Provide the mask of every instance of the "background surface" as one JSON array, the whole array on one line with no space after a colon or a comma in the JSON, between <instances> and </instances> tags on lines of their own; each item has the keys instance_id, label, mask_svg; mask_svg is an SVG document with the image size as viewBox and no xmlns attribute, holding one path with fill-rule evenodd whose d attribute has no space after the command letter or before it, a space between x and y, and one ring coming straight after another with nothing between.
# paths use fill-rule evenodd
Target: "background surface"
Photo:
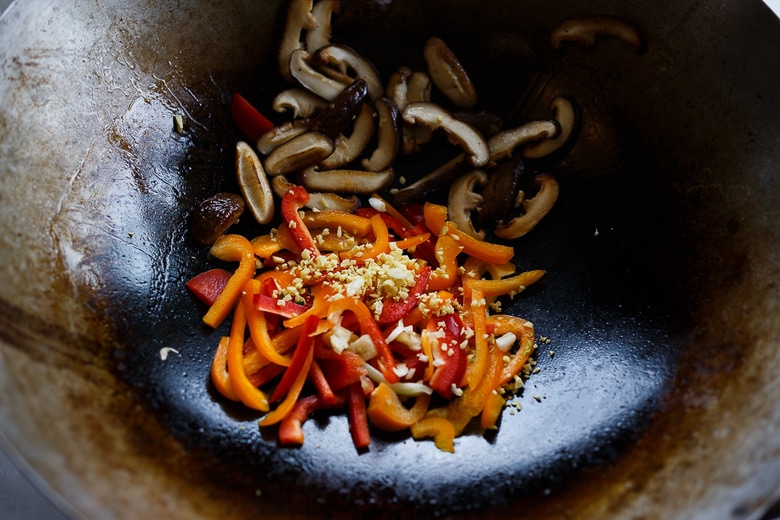
<instances>
[{"instance_id":1,"label":"background surface","mask_svg":"<svg viewBox=\"0 0 780 520\"><path fill-rule=\"evenodd\" d=\"M0 449L0 516L5 520L67 520L65 516L54 507L24 474L29 474L29 470L14 454L8 455ZM780 17L780 0L767 0L766 4ZM780 518L780 505L766 515L765 520L776 519ZM13 0L0 0L0 14L8 7Z\"/></svg>"}]
</instances>

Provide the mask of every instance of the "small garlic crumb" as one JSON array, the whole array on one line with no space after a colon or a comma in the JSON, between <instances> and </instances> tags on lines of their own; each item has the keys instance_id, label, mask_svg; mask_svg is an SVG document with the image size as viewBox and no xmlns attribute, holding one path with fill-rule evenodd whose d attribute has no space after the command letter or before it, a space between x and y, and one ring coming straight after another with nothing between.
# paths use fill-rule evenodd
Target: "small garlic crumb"
<instances>
[{"instance_id":1,"label":"small garlic crumb","mask_svg":"<svg viewBox=\"0 0 780 520\"><path fill-rule=\"evenodd\" d=\"M161 360L165 361L170 353L171 353L180 354L178 353L180 352L173 348L169 347L165 347L159 350L159 352Z\"/></svg>"}]
</instances>

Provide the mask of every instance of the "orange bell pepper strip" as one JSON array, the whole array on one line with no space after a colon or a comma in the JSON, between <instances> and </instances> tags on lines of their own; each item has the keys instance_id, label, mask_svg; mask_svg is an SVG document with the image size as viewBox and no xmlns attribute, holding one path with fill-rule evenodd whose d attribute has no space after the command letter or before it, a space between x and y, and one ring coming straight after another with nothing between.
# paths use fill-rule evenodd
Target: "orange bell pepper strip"
<instances>
[{"instance_id":1,"label":"orange bell pepper strip","mask_svg":"<svg viewBox=\"0 0 780 520\"><path fill-rule=\"evenodd\" d=\"M260 258L269 258L279 251L284 249L283 245L276 237L269 234L258 236L251 241L252 248L255 255Z\"/></svg>"},{"instance_id":2,"label":"orange bell pepper strip","mask_svg":"<svg viewBox=\"0 0 780 520\"><path fill-rule=\"evenodd\" d=\"M470 389L475 389L482 379L486 369L488 360L488 345L486 329L486 320L487 316L486 305L482 292L478 289L473 289L471 297L470 308L473 321L475 347L475 351L467 367L465 379Z\"/></svg>"},{"instance_id":3,"label":"orange bell pepper strip","mask_svg":"<svg viewBox=\"0 0 780 520\"><path fill-rule=\"evenodd\" d=\"M296 363L294 371L289 369L285 373L281 382L280 386L290 380L289 389L285 398L279 406L267 415L259 422L259 426L270 426L283 420L293 408L307 379L313 359L315 338L311 334L317 327L320 318L311 316L305 323L295 351ZM300 358L300 364L297 363Z\"/></svg>"},{"instance_id":4,"label":"orange bell pepper strip","mask_svg":"<svg viewBox=\"0 0 780 520\"><path fill-rule=\"evenodd\" d=\"M394 243L399 249L406 250L412 250L418 246L428 241L431 235L430 233L421 233L421 234L410 236L410 237L395 241Z\"/></svg>"},{"instance_id":5,"label":"orange bell pepper strip","mask_svg":"<svg viewBox=\"0 0 780 520\"><path fill-rule=\"evenodd\" d=\"M271 339L271 343L275 351L280 354L284 354L296 344L301 332L300 327L292 329L283 329L276 334ZM246 373L250 376L260 370L272 363L265 357L255 345L250 336L249 342L252 348L244 353L244 368ZM285 366L277 365L283 368Z\"/></svg>"},{"instance_id":6,"label":"orange bell pepper strip","mask_svg":"<svg viewBox=\"0 0 780 520\"><path fill-rule=\"evenodd\" d=\"M439 417L427 417L411 426L411 433L414 439L419 439L427 437L432 437L436 446L443 451L454 453L454 440L456 433L454 426L449 420Z\"/></svg>"},{"instance_id":7,"label":"orange bell pepper strip","mask_svg":"<svg viewBox=\"0 0 780 520\"><path fill-rule=\"evenodd\" d=\"M282 324L287 328L294 328L302 325L309 316L314 315L323 318L327 315L330 302L329 298L335 293L332 287L321 284L317 284L311 287L311 293L313 297L312 303L308 310L296 317L285 320Z\"/></svg>"},{"instance_id":8,"label":"orange bell pepper strip","mask_svg":"<svg viewBox=\"0 0 780 520\"><path fill-rule=\"evenodd\" d=\"M265 412L269 410L269 404L265 393L252 385L243 369L243 359L244 331L246 327L246 317L243 304L239 302L234 313L230 332L227 356L227 366L233 388L237 396L243 404L250 408Z\"/></svg>"},{"instance_id":9,"label":"orange bell pepper strip","mask_svg":"<svg viewBox=\"0 0 780 520\"><path fill-rule=\"evenodd\" d=\"M439 236L447 222L448 208L445 206L427 202L423 206L423 216L425 224L427 227L434 235Z\"/></svg>"},{"instance_id":10,"label":"orange bell pepper strip","mask_svg":"<svg viewBox=\"0 0 780 520\"><path fill-rule=\"evenodd\" d=\"M515 316L499 314L488 317L488 323L496 327L495 334L500 335L510 332L514 333L520 343L518 350L506 365L502 372L501 378L499 382L499 386L503 386L515 377L522 369L528 361L535 348L535 335L534 328L532 323L521 318Z\"/></svg>"},{"instance_id":11,"label":"orange bell pepper strip","mask_svg":"<svg viewBox=\"0 0 780 520\"><path fill-rule=\"evenodd\" d=\"M522 291L543 277L546 271L542 270L533 270L524 272L512 277L497 280L477 279L470 279L464 282L464 296L469 297L470 291L476 288L480 289L486 298L505 295L509 295L513 296Z\"/></svg>"},{"instance_id":12,"label":"orange bell pepper strip","mask_svg":"<svg viewBox=\"0 0 780 520\"><path fill-rule=\"evenodd\" d=\"M405 407L394 390L387 383L381 382L370 395L367 411L369 419L373 425L384 431L395 432L408 428L423 418L428 408L431 398L430 394L421 394L416 397L414 405L410 408Z\"/></svg>"},{"instance_id":13,"label":"orange bell pepper strip","mask_svg":"<svg viewBox=\"0 0 780 520\"><path fill-rule=\"evenodd\" d=\"M454 284L458 276L458 262L457 258L463 248L453 239L448 235L443 235L438 237L435 248L435 256L440 266L431 272L427 287L428 291L435 291L447 289Z\"/></svg>"},{"instance_id":14,"label":"orange bell pepper strip","mask_svg":"<svg viewBox=\"0 0 780 520\"><path fill-rule=\"evenodd\" d=\"M245 285L255 274L255 259L251 244L244 236L234 234L220 236L210 250L211 254L221 260L228 261L238 261L239 265L225 287L216 299L203 318L203 322L214 328L218 327L227 317L237 302Z\"/></svg>"},{"instance_id":15,"label":"orange bell pepper strip","mask_svg":"<svg viewBox=\"0 0 780 520\"><path fill-rule=\"evenodd\" d=\"M340 257L344 259L354 259L360 261L364 261L370 258L375 258L381 254L389 252L389 232L387 226L382 218L380 214L376 214L370 218L371 227L374 235L374 242L369 248L363 249L346 251L341 253Z\"/></svg>"},{"instance_id":16,"label":"orange bell pepper strip","mask_svg":"<svg viewBox=\"0 0 780 520\"><path fill-rule=\"evenodd\" d=\"M291 358L280 354L274 347L268 329L265 313L256 309L254 305L254 296L260 288L260 281L253 279L246 283L242 300L247 323L253 343L263 356L271 362L283 366L289 366L291 362Z\"/></svg>"},{"instance_id":17,"label":"orange bell pepper strip","mask_svg":"<svg viewBox=\"0 0 780 520\"><path fill-rule=\"evenodd\" d=\"M303 223L311 230L328 229L334 232L339 228L353 235L362 237L366 235L371 231L372 227L369 219L364 217L343 211L333 210L323 210L315 212L308 211L303 214Z\"/></svg>"},{"instance_id":18,"label":"orange bell pepper strip","mask_svg":"<svg viewBox=\"0 0 780 520\"><path fill-rule=\"evenodd\" d=\"M480 421L481 427L486 430L491 429L497 429L497 423L506 402L506 400L497 392L491 392L488 396L481 414Z\"/></svg>"},{"instance_id":19,"label":"orange bell pepper strip","mask_svg":"<svg viewBox=\"0 0 780 520\"><path fill-rule=\"evenodd\" d=\"M382 332L369 309L361 300L351 297L343 297L330 302L328 314L328 321L332 323L337 323L340 315L345 311L352 311L358 319L361 334L367 334L377 348L379 359L379 369L386 380L390 383L394 383L399 381L398 375L394 372L395 362L392 352L386 342Z\"/></svg>"},{"instance_id":20,"label":"orange bell pepper strip","mask_svg":"<svg viewBox=\"0 0 780 520\"><path fill-rule=\"evenodd\" d=\"M430 231L438 236L447 234L463 247L463 252L474 257L496 264L506 264L515 256L513 247L488 242L477 239L458 229L456 223L446 220L448 207L426 202L422 209L426 225Z\"/></svg>"},{"instance_id":21,"label":"orange bell pepper strip","mask_svg":"<svg viewBox=\"0 0 780 520\"><path fill-rule=\"evenodd\" d=\"M227 368L227 357L229 341L229 337L226 336L221 338L215 355L213 359L211 370L211 378L214 385L219 393L228 399L235 401L241 401L233 388Z\"/></svg>"}]
</instances>

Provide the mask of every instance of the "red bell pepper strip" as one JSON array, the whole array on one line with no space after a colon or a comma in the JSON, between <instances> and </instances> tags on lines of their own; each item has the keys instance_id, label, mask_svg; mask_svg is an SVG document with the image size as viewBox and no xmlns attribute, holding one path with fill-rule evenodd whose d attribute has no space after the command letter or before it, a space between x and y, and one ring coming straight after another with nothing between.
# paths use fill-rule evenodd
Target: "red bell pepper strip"
<instances>
[{"instance_id":1,"label":"red bell pepper strip","mask_svg":"<svg viewBox=\"0 0 780 520\"><path fill-rule=\"evenodd\" d=\"M467 356L465 348L461 348L461 344L466 338L463 323L457 314L453 313L437 317L432 317L426 328L428 333L438 334L437 340L433 344L434 371L429 384L438 394L447 399L454 398L453 386L459 387L465 373L467 365Z\"/></svg>"},{"instance_id":2,"label":"red bell pepper strip","mask_svg":"<svg viewBox=\"0 0 780 520\"><path fill-rule=\"evenodd\" d=\"M211 306L228 283L232 273L224 269L216 268L201 273L195 276L186 283L186 286L196 297L207 305Z\"/></svg>"},{"instance_id":3,"label":"red bell pepper strip","mask_svg":"<svg viewBox=\"0 0 780 520\"><path fill-rule=\"evenodd\" d=\"M319 251L315 243L309 230L298 212L311 198L305 188L296 185L288 189L283 196L280 209L283 220L287 224L289 231L297 245L303 250L307 250L314 256L319 255Z\"/></svg>"},{"instance_id":4,"label":"red bell pepper strip","mask_svg":"<svg viewBox=\"0 0 780 520\"><path fill-rule=\"evenodd\" d=\"M281 422L279 427L278 436L279 442L284 445L301 445L304 441L304 436L302 428L302 423L315 411L344 405L344 397L335 396L335 401L331 404L325 403L320 395L311 395L306 397L299 399L288 414Z\"/></svg>"},{"instance_id":5,"label":"red bell pepper strip","mask_svg":"<svg viewBox=\"0 0 780 520\"><path fill-rule=\"evenodd\" d=\"M270 401L273 402L277 401L289 393L294 381L296 381L304 367L308 370L313 355L314 339L311 335L316 329L319 319L315 316L310 316L305 322L291 361L281 380L272 394Z\"/></svg>"},{"instance_id":6,"label":"red bell pepper strip","mask_svg":"<svg viewBox=\"0 0 780 520\"><path fill-rule=\"evenodd\" d=\"M264 116L244 98L239 94L235 92L231 104L231 114L234 121L240 130L252 141L256 141L265 133L273 128L273 123Z\"/></svg>"},{"instance_id":7,"label":"red bell pepper strip","mask_svg":"<svg viewBox=\"0 0 780 520\"><path fill-rule=\"evenodd\" d=\"M321 369L328 383L332 389L336 391L341 390L353 383L360 381L362 376L364 376L368 373L364 367L365 361L359 354L346 350L339 354L329 349L323 348L317 348L315 352L315 356Z\"/></svg>"},{"instance_id":8,"label":"red bell pepper strip","mask_svg":"<svg viewBox=\"0 0 780 520\"><path fill-rule=\"evenodd\" d=\"M295 317L302 314L307 310L306 306L291 301L281 300L264 294L258 293L253 296L253 301L254 305L257 310L274 314L289 318Z\"/></svg>"},{"instance_id":9,"label":"red bell pepper strip","mask_svg":"<svg viewBox=\"0 0 780 520\"><path fill-rule=\"evenodd\" d=\"M313 358L313 345L306 348L308 342L304 341L296 348L302 348L308 352L301 367L290 387L289 391L283 402L278 405L278 407L265 416L258 424L262 427L276 424L281 421L288 415L295 405L306 381ZM305 329L316 330L317 324L316 322L308 327L304 325ZM302 334L302 338L308 338L313 343L313 338L308 334ZM319 321L317 318L313 317L309 321Z\"/></svg>"},{"instance_id":10,"label":"red bell pepper strip","mask_svg":"<svg viewBox=\"0 0 780 520\"><path fill-rule=\"evenodd\" d=\"M313 384L318 394L324 403L330 405L334 404L336 401L336 397L328 381L317 360L313 358L309 373L309 379Z\"/></svg>"},{"instance_id":11,"label":"red bell pepper strip","mask_svg":"<svg viewBox=\"0 0 780 520\"><path fill-rule=\"evenodd\" d=\"M364 449L369 446L371 441L368 426L368 420L365 394L361 384L358 382L350 385L347 390L347 408L350 430L354 445L358 449Z\"/></svg>"},{"instance_id":12,"label":"red bell pepper strip","mask_svg":"<svg viewBox=\"0 0 780 520\"><path fill-rule=\"evenodd\" d=\"M431 270L430 266L424 265L420 270L417 276L415 284L409 292L408 298L396 301L389 297L384 299L382 309L378 322L383 324L396 322L406 316L411 310L417 306L420 296L425 289L428 283Z\"/></svg>"}]
</instances>

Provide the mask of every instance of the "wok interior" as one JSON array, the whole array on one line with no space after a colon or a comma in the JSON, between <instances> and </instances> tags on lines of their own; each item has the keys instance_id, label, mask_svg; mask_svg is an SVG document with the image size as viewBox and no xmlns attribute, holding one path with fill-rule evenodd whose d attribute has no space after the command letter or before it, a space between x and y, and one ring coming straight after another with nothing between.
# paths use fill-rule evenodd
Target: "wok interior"
<instances>
[{"instance_id":1,"label":"wok interior","mask_svg":"<svg viewBox=\"0 0 780 520\"><path fill-rule=\"evenodd\" d=\"M197 518L337 512L348 505L381 517L414 506L423 515L445 508L467 517L475 507L504 515L630 517L638 512L706 514L726 510L746 519L765 507L780 480L777 409L766 396L777 395L778 271L778 145L776 63L747 63L740 57L759 47L769 56L778 56L780 35L763 4L734 2L717 9L695 3L645 7L629 2L600 2L589 9L638 21L649 51L638 57L609 40L581 56L612 90L605 94L619 110L626 137L627 161L619 171L600 179L565 178L560 205L535 233L517 243L519 268L547 268L545 282L513 302L508 310L531 320L551 344L539 344L539 367L521 398L523 411L504 414L498 434L471 432L458 441L455 456L438 452L431 443L378 434L369 454L354 453L343 417L320 417L308 423L303 448L277 450L272 432L258 431L255 415L218 399L207 383L210 359L219 334L198 325L202 311L182 287L189 276L213 264L187 238L187 217L194 203L219 190L235 188L230 173L236 132L225 109L234 90L266 103L281 88L273 64L284 9L272 2L187 3L174 11L160 6L44 7L32 1L17 3L0 23L0 119L2 247L1 336L2 431L12 447L75 509L92 517L172 514ZM550 64L559 58L547 45L548 32L565 16L579 14L563 2L538 4L451 2L399 3L380 30L348 39L386 74L404 59L415 60L426 36L437 33L480 68L475 43L494 31L514 31L526 37ZM484 69L477 87L500 101L520 95L522 75ZM173 114L185 114L186 131L172 132ZM165 346L179 351L163 362L158 353ZM257 229L244 220L239 226L249 234Z\"/></svg>"}]
</instances>

